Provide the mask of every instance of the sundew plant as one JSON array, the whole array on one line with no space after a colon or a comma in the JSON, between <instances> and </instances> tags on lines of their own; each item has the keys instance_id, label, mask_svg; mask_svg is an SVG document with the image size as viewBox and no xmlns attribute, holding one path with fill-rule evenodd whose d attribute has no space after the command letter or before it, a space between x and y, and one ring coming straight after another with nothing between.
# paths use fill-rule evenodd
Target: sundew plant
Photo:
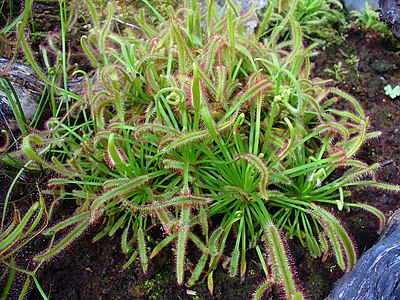
<instances>
[{"instance_id":1,"label":"sundew plant","mask_svg":"<svg viewBox=\"0 0 400 300\"><path fill-rule=\"evenodd\" d=\"M357 256L356 247L345 228L331 211L361 207L378 216L380 230L385 222L383 214L371 206L346 201L351 186L373 186L398 192L399 187L376 182L370 176L380 164L367 165L353 157L366 139L378 137L379 132L368 132L368 118L357 100L338 89L328 88L319 80L310 78L310 57L315 55L316 44L304 47L301 28L293 13L298 1L293 1L287 12L277 24L276 6L269 6L256 32L248 32L244 22L253 15L253 11L243 14L228 0L221 16L213 0L202 8L196 1L186 2L165 20L161 17L156 29L146 23L143 12L137 17L142 33L140 39L127 30L124 37L112 31L113 10L110 4L108 19L100 21L90 0L85 0L92 14L92 32L81 39L82 46L95 71L93 77L80 70L74 73L84 77L85 91L77 96L58 87L72 102L65 106L65 114L48 120L46 130L33 132L24 138L21 148L31 167L35 165L52 173L46 192L54 197L49 211L51 224L53 207L60 202L74 201L78 207L73 215L67 216L43 232L52 237L50 247L34 258L41 262L55 257L97 222L106 222L94 241L121 231L121 251L129 256L124 268L139 260L145 273L152 258L167 247L175 247L175 270L178 284L193 285L205 279L212 294L213 288L213 274L223 255L230 257L228 274L242 277L246 275L248 249L256 249L266 280L255 292L254 297L259 298L275 285L286 298L300 299L306 296L296 279L286 243L287 238L296 237L314 258L331 252L341 269L348 271L354 266ZM156 245L148 243L148 237L161 229L162 233ZM197 248L198 258L187 254L188 244ZM339 102L349 108L343 111L337 108ZM187 263L188 259L198 263L191 268Z\"/></svg>"},{"instance_id":2,"label":"sundew plant","mask_svg":"<svg viewBox=\"0 0 400 300\"><path fill-rule=\"evenodd\" d=\"M270 27L271 30L282 21L285 17L288 11L291 10L293 16L299 24L302 30L303 35L305 39L317 42L321 45L325 46L334 43L341 43L343 40L337 29L345 26L346 22L342 2L338 0L297 0L295 5L293 8L293 2L284 0L272 0L268 2L274 7L274 13L270 18L270 24L275 25ZM290 28L286 27L279 31L282 36L290 35ZM263 34L268 34L271 32L267 30Z\"/></svg>"}]
</instances>

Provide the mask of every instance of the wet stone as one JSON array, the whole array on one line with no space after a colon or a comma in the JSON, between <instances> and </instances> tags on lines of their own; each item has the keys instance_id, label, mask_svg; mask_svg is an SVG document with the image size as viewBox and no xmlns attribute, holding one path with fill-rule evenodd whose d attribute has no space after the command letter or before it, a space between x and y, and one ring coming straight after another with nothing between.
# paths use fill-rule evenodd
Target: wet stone
<instances>
[{"instance_id":1,"label":"wet stone","mask_svg":"<svg viewBox=\"0 0 400 300\"><path fill-rule=\"evenodd\" d=\"M355 300L395 299L400 299L400 245L398 242L400 239L400 208L393 215L389 221L385 231L377 244L363 254L352 271L342 278L329 295L328 300L346 300L350 299Z\"/></svg>"},{"instance_id":2,"label":"wet stone","mask_svg":"<svg viewBox=\"0 0 400 300\"><path fill-rule=\"evenodd\" d=\"M34 115L44 89L44 83L36 74L32 68L21 63L16 62L9 66L9 60L7 59L0 58L0 78L2 78L2 83L0 83L0 130L6 129L7 130L18 130L18 125L14 115L10 101L5 90L12 95L13 95L12 89L14 89L23 110L25 117L28 122L32 119ZM8 79L12 86L12 88L8 85L5 79ZM12 97L15 101L16 99Z\"/></svg>"},{"instance_id":3,"label":"wet stone","mask_svg":"<svg viewBox=\"0 0 400 300\"><path fill-rule=\"evenodd\" d=\"M380 19L384 21L385 21L389 28L397 38L400 38L400 0L379 0L380 10Z\"/></svg>"}]
</instances>

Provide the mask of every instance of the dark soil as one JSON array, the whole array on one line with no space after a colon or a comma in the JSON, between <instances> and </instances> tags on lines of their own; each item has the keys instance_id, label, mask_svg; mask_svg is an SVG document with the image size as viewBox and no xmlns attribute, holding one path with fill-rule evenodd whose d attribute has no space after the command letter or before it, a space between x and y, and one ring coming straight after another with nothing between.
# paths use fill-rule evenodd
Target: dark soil
<instances>
[{"instance_id":1,"label":"dark soil","mask_svg":"<svg viewBox=\"0 0 400 300\"><path fill-rule=\"evenodd\" d=\"M173 255L166 250L153 260L148 274L143 274L139 265L133 265L127 270L122 270L122 266L129 259L122 254L119 236L107 237L93 244L92 240L102 227L98 225L80 239L74 245L55 260L45 264L38 274L38 279L45 293L52 299L213 299L249 299L257 287L263 280L262 270L255 253L249 253L247 274L243 283L237 278L230 278L227 272L221 267L214 273L214 295L210 296L205 283L195 287L176 286ZM380 130L383 134L377 139L367 141L356 156L367 163L381 162L382 166L376 174L377 181L399 184L400 178L400 98L393 100L384 94L384 86L388 84L400 84L400 58L396 53L396 48L389 42L373 32L353 30L349 32L345 41L341 45L328 48L320 53L314 61L313 76L327 79L330 75L324 70L341 61L348 72L343 79L330 84L338 87L359 99L370 117L370 131ZM297 269L299 281L311 299L325 299L334 284L343 274L332 259L324 261L312 259L294 240L289 242L294 263ZM357 244L360 255L373 245L378 237L376 220L366 212L356 209L349 211L337 213L348 228ZM352 197L348 201L367 203L380 209L388 216L396 209L400 207L400 195L385 191L359 188L352 190ZM39 292L33 287L28 300L42 299ZM43 249L43 241L37 243L39 251ZM273 300L280 297L273 291ZM360 61L349 59L352 55ZM198 296L190 295L194 290Z\"/></svg>"}]
</instances>

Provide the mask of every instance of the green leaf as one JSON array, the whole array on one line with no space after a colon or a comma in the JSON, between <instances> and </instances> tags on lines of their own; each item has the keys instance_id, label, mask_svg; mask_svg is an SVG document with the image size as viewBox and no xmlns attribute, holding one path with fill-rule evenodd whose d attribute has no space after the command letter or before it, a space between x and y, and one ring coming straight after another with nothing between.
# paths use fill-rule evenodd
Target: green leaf
<instances>
[{"instance_id":1,"label":"green leaf","mask_svg":"<svg viewBox=\"0 0 400 300\"><path fill-rule=\"evenodd\" d=\"M268 168L265 162L259 157L255 155L246 153L238 156L237 157L245 160L250 163L253 167L257 169L261 176L259 184L259 188L261 196L265 199L264 200L268 201L268 197L267 188L269 177L269 173Z\"/></svg>"},{"instance_id":2,"label":"green leaf","mask_svg":"<svg viewBox=\"0 0 400 300\"><path fill-rule=\"evenodd\" d=\"M150 259L154 258L159 252L169 244L176 238L177 234L174 233L174 234L169 235L156 245L153 250L151 254L150 255Z\"/></svg>"},{"instance_id":3,"label":"green leaf","mask_svg":"<svg viewBox=\"0 0 400 300\"><path fill-rule=\"evenodd\" d=\"M43 232L43 234L48 235L53 235L62 230L86 219L87 220L89 219L90 213L86 211L77 214L58 223L52 227L48 228L47 230Z\"/></svg>"},{"instance_id":4,"label":"green leaf","mask_svg":"<svg viewBox=\"0 0 400 300\"><path fill-rule=\"evenodd\" d=\"M200 276L203 271L207 261L208 255L208 253L204 252L203 253L198 261L198 262L188 282L188 286L193 286L198 280Z\"/></svg>"},{"instance_id":5,"label":"green leaf","mask_svg":"<svg viewBox=\"0 0 400 300\"><path fill-rule=\"evenodd\" d=\"M377 232L379 234L381 234L385 227L386 223L386 219L384 214L378 209L370 205L362 203L347 203L346 206L350 206L357 207L361 208L371 213L377 217L379 221L379 226Z\"/></svg>"},{"instance_id":6,"label":"green leaf","mask_svg":"<svg viewBox=\"0 0 400 300\"><path fill-rule=\"evenodd\" d=\"M187 205L183 205L181 211L181 217L179 222L179 226L177 239L176 260L176 268L177 282L180 286L183 282L184 276L184 270L186 255L186 250L188 235L190 228L189 224L191 212L190 206Z\"/></svg>"},{"instance_id":7,"label":"green leaf","mask_svg":"<svg viewBox=\"0 0 400 300\"><path fill-rule=\"evenodd\" d=\"M4 280L3 276L8 273L8 278L3 289L2 296L1 294L1 299L5 299L9 298L7 296L11 288L14 281L15 276L16 272L16 269L12 267L7 267L3 272L2 276L3 280ZM12 265L16 264L15 263L14 259L13 261L12 259Z\"/></svg>"},{"instance_id":8,"label":"green leaf","mask_svg":"<svg viewBox=\"0 0 400 300\"><path fill-rule=\"evenodd\" d=\"M138 245L140 260L142 267L144 273L146 274L148 269L148 260L146 246L143 228L141 227L139 227L137 231L137 237Z\"/></svg>"},{"instance_id":9,"label":"green leaf","mask_svg":"<svg viewBox=\"0 0 400 300\"><path fill-rule=\"evenodd\" d=\"M240 254L240 244L242 236L241 231L244 230L244 218L243 216L240 220L240 222L237 235L236 237L235 246L232 254L229 271L230 276L236 276L238 269L239 260Z\"/></svg>"},{"instance_id":10,"label":"green leaf","mask_svg":"<svg viewBox=\"0 0 400 300\"><path fill-rule=\"evenodd\" d=\"M285 246L280 233L273 223L270 221L268 221L265 227L267 238L267 244L272 264L272 275L274 279L277 283L282 283L286 297L289 298L293 297L297 293L299 293L295 283L294 276L292 269L290 265L290 260L286 251Z\"/></svg>"},{"instance_id":11,"label":"green leaf","mask_svg":"<svg viewBox=\"0 0 400 300\"><path fill-rule=\"evenodd\" d=\"M83 234L85 230L89 227L90 223L89 220L84 220L79 224L69 233L60 241L53 247L44 253L37 256L33 259L39 261L46 260L50 259L55 256L63 250L68 246L72 244L79 236Z\"/></svg>"},{"instance_id":12,"label":"green leaf","mask_svg":"<svg viewBox=\"0 0 400 300\"><path fill-rule=\"evenodd\" d=\"M126 196L130 193L139 188L147 182L152 178L152 174L146 174L141 176L130 179L126 178L118 179L112 179L105 182L104 186L107 188L111 188L111 190L104 193L100 196L96 198L93 202L91 209L94 214L104 203L113 198L117 197L121 198L117 202L123 201L122 197Z\"/></svg>"},{"instance_id":13,"label":"green leaf","mask_svg":"<svg viewBox=\"0 0 400 300\"><path fill-rule=\"evenodd\" d=\"M129 260L123 265L122 269L125 270L135 261L138 255L138 251L134 251L131 256Z\"/></svg>"},{"instance_id":14,"label":"green leaf","mask_svg":"<svg viewBox=\"0 0 400 300\"><path fill-rule=\"evenodd\" d=\"M199 126L200 108L201 98L200 83L198 75L197 66L194 62L193 64L193 70L192 91L192 95L194 110L194 115L193 128L194 130L198 130Z\"/></svg>"},{"instance_id":15,"label":"green leaf","mask_svg":"<svg viewBox=\"0 0 400 300\"><path fill-rule=\"evenodd\" d=\"M353 243L344 227L341 224L333 215L326 210L312 203L311 202L311 207L315 213L313 215L318 218L321 224L327 231L328 235L334 251L339 267L347 272L348 272L354 267L356 260L356 255L355 244Z\"/></svg>"},{"instance_id":16,"label":"green leaf","mask_svg":"<svg viewBox=\"0 0 400 300\"><path fill-rule=\"evenodd\" d=\"M30 208L24 216L24 217L21 221L17 226L17 227L12 230L0 243L0 251L4 249L16 240L17 240L19 235L23 234L23 231L28 224L29 221L35 212L39 209L41 203L37 202L30 207Z\"/></svg>"},{"instance_id":17,"label":"green leaf","mask_svg":"<svg viewBox=\"0 0 400 300\"><path fill-rule=\"evenodd\" d=\"M113 236L119 228L123 227L125 224L125 220L129 213L128 212L124 212L126 213L122 215L118 221L114 223L113 227L111 228L109 232L109 236Z\"/></svg>"},{"instance_id":18,"label":"green leaf","mask_svg":"<svg viewBox=\"0 0 400 300\"><path fill-rule=\"evenodd\" d=\"M262 299L262 297L267 290L269 290L272 286L273 282L269 280L267 280L267 281L259 286L254 294L253 299L254 300L258 300Z\"/></svg>"},{"instance_id":19,"label":"green leaf","mask_svg":"<svg viewBox=\"0 0 400 300\"><path fill-rule=\"evenodd\" d=\"M398 85L396 85L393 89L392 86L389 84L387 84L384 88L385 94L389 96L391 99L395 99L396 97L400 96L400 86Z\"/></svg>"}]
</instances>

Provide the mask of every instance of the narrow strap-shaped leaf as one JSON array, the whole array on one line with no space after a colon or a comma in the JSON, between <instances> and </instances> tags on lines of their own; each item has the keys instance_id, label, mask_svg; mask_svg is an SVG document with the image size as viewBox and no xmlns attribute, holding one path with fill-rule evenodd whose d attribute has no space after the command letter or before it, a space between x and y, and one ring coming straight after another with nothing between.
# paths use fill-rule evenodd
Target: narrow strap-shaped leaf
<instances>
[{"instance_id":1,"label":"narrow strap-shaped leaf","mask_svg":"<svg viewBox=\"0 0 400 300\"><path fill-rule=\"evenodd\" d=\"M113 236L116 232L117 230L123 226L124 226L125 220L129 213L130 212L124 212L126 213L122 215L117 222L115 222L113 226L111 228L109 232L109 236Z\"/></svg>"},{"instance_id":2,"label":"narrow strap-shaped leaf","mask_svg":"<svg viewBox=\"0 0 400 300\"><path fill-rule=\"evenodd\" d=\"M170 223L171 225L172 221L173 223L174 217L170 211L166 209L158 209L157 211L156 209L156 214L161 223L161 224L164 229L168 229Z\"/></svg>"},{"instance_id":3,"label":"narrow strap-shaped leaf","mask_svg":"<svg viewBox=\"0 0 400 300\"><path fill-rule=\"evenodd\" d=\"M333 251L335 255L336 261L338 265L342 270L346 270L346 262L342 248L342 247L339 236L335 233L332 227L327 227L326 229L327 235L332 246Z\"/></svg>"},{"instance_id":4,"label":"narrow strap-shaped leaf","mask_svg":"<svg viewBox=\"0 0 400 300\"><path fill-rule=\"evenodd\" d=\"M236 51L235 30L235 26L232 15L232 9L230 8L228 8L227 16L228 30L229 35L230 47L231 54L229 66L231 69L229 73L231 75L235 66L236 56Z\"/></svg>"},{"instance_id":5,"label":"narrow strap-shaped leaf","mask_svg":"<svg viewBox=\"0 0 400 300\"><path fill-rule=\"evenodd\" d=\"M106 47L107 43L106 38L107 40L110 31L113 18L113 5L109 2L108 1L107 10L107 16L106 21L102 22L103 26L100 31L99 34L98 45L99 49L103 56L103 63L104 65L108 65L108 60L106 52Z\"/></svg>"},{"instance_id":6,"label":"narrow strap-shaped leaf","mask_svg":"<svg viewBox=\"0 0 400 300\"><path fill-rule=\"evenodd\" d=\"M176 238L177 234L175 233L170 235L169 235L156 245L153 250L149 257L151 259L153 258L164 248Z\"/></svg>"},{"instance_id":7,"label":"narrow strap-shaped leaf","mask_svg":"<svg viewBox=\"0 0 400 300\"><path fill-rule=\"evenodd\" d=\"M356 181L345 184L345 186L358 186L375 187L383 189L389 191L396 192L400 192L400 185L394 185L386 183L374 181L372 180L359 180L361 181Z\"/></svg>"},{"instance_id":8,"label":"narrow strap-shaped leaf","mask_svg":"<svg viewBox=\"0 0 400 300\"><path fill-rule=\"evenodd\" d=\"M140 260L142 267L144 273L146 274L148 270L148 258L147 254L146 245L143 228L141 227L139 227L137 231L137 237L139 254Z\"/></svg>"},{"instance_id":9,"label":"narrow strap-shaped leaf","mask_svg":"<svg viewBox=\"0 0 400 300\"><path fill-rule=\"evenodd\" d=\"M84 1L88 7L90 12L90 15L92 19L94 28L100 28L100 23L97 14L96 9L92 1L88 0L84 0Z\"/></svg>"},{"instance_id":10,"label":"narrow strap-shaped leaf","mask_svg":"<svg viewBox=\"0 0 400 300\"><path fill-rule=\"evenodd\" d=\"M268 168L265 162L259 157L255 155L247 153L238 156L237 157L245 160L250 163L253 167L257 169L258 172L260 172L261 178L260 177L259 187L260 193L264 200L268 200L268 197L267 188L269 177L269 173Z\"/></svg>"},{"instance_id":11,"label":"narrow strap-shaped leaf","mask_svg":"<svg viewBox=\"0 0 400 300\"><path fill-rule=\"evenodd\" d=\"M0 251L5 248L17 239L18 236L22 234L25 227L26 226L33 215L37 210L40 206L40 202L35 202L30 208L24 216L24 217L18 225L11 231L9 235L4 238L4 240L0 241Z\"/></svg>"},{"instance_id":12,"label":"narrow strap-shaped leaf","mask_svg":"<svg viewBox=\"0 0 400 300\"><path fill-rule=\"evenodd\" d=\"M199 213L200 225L202 229L204 237L205 236L208 240L208 232L209 228L208 223L208 215L206 209L205 210L204 206L200 206Z\"/></svg>"},{"instance_id":13,"label":"narrow strap-shaped leaf","mask_svg":"<svg viewBox=\"0 0 400 300\"><path fill-rule=\"evenodd\" d=\"M198 262L189 280L188 281L188 286L193 286L198 280L200 276L203 271L207 261L208 255L208 253L204 252L203 253L198 261Z\"/></svg>"},{"instance_id":14,"label":"narrow strap-shaped leaf","mask_svg":"<svg viewBox=\"0 0 400 300\"><path fill-rule=\"evenodd\" d=\"M362 119L365 119L365 113L360 104L358 101L348 94L338 89L334 88L333 88L329 91L335 94L340 96L350 102L355 108L359 115Z\"/></svg>"},{"instance_id":15,"label":"narrow strap-shaped leaf","mask_svg":"<svg viewBox=\"0 0 400 300\"><path fill-rule=\"evenodd\" d=\"M167 126L159 124L141 124L143 125L134 126L130 126L122 125L119 127L132 130L133 133L135 138L138 139L140 138L140 133L145 132L160 132L174 136L180 134L179 130L176 129L170 126ZM113 126L111 125L112 128L117 128L117 126Z\"/></svg>"},{"instance_id":16,"label":"narrow strap-shaped leaf","mask_svg":"<svg viewBox=\"0 0 400 300\"><path fill-rule=\"evenodd\" d=\"M112 162L110 162L113 167L118 165L120 166L124 164L124 160L126 160L126 156L122 151L121 149L117 147L115 140L115 134L113 133L111 133L108 140L107 153L108 154L111 161Z\"/></svg>"},{"instance_id":17,"label":"narrow strap-shaped leaf","mask_svg":"<svg viewBox=\"0 0 400 300\"><path fill-rule=\"evenodd\" d=\"M197 64L193 63L193 76L191 92L192 94L192 99L194 108L193 127L194 130L198 130L199 128L200 106L201 100L201 98L200 81L199 80Z\"/></svg>"},{"instance_id":18,"label":"narrow strap-shaped leaf","mask_svg":"<svg viewBox=\"0 0 400 300\"><path fill-rule=\"evenodd\" d=\"M183 205L181 211L181 217L179 223L179 227L177 239L176 260L176 270L177 282L180 286L183 282L184 278L184 269L186 254L186 249L188 237L190 216L191 214L191 209L189 205Z\"/></svg>"},{"instance_id":19,"label":"narrow strap-shaped leaf","mask_svg":"<svg viewBox=\"0 0 400 300\"><path fill-rule=\"evenodd\" d=\"M43 232L43 234L48 235L53 235L61 230L62 230L76 223L80 222L85 219L86 219L90 216L90 212L86 211L77 214L58 223L52 227L48 228L47 230Z\"/></svg>"},{"instance_id":20,"label":"narrow strap-shaped leaf","mask_svg":"<svg viewBox=\"0 0 400 300\"><path fill-rule=\"evenodd\" d=\"M222 227L218 227L211 235L209 241L209 249L211 254L213 255L217 255L219 248L218 242L223 232L223 228Z\"/></svg>"},{"instance_id":21,"label":"narrow strap-shaped leaf","mask_svg":"<svg viewBox=\"0 0 400 300\"><path fill-rule=\"evenodd\" d=\"M209 250L205 244L201 241L199 237L196 236L193 232L189 231L188 234L188 236L193 243L203 252L205 253L209 253Z\"/></svg>"},{"instance_id":22,"label":"narrow strap-shaped leaf","mask_svg":"<svg viewBox=\"0 0 400 300\"><path fill-rule=\"evenodd\" d=\"M361 203L347 203L346 206L350 206L357 207L361 208L371 213L377 217L379 221L379 224L377 233L380 234L381 234L384 228L386 223L386 219L384 214L378 209L377 208L367 204Z\"/></svg>"},{"instance_id":23,"label":"narrow strap-shaped leaf","mask_svg":"<svg viewBox=\"0 0 400 300\"><path fill-rule=\"evenodd\" d=\"M126 179L125 183L119 185L115 187L109 191L96 198L93 203L91 209L94 213L102 205L109 200L116 197L121 197L125 196L143 185L150 180L152 176L145 174L146 175L139 176L132 179ZM106 184L111 185L114 181L110 180ZM124 199L120 199L121 201Z\"/></svg>"},{"instance_id":24,"label":"narrow strap-shaped leaf","mask_svg":"<svg viewBox=\"0 0 400 300\"><path fill-rule=\"evenodd\" d=\"M237 6L231 1L233 0L229 0L225 1L227 2L229 8L232 9L236 17L239 17L239 12Z\"/></svg>"},{"instance_id":25,"label":"narrow strap-shaped leaf","mask_svg":"<svg viewBox=\"0 0 400 300\"><path fill-rule=\"evenodd\" d=\"M263 269L264 273L267 279L268 277L269 279L269 273L266 261L263 254L262 253L259 245L256 245L256 250L258 257Z\"/></svg>"},{"instance_id":26,"label":"narrow strap-shaped leaf","mask_svg":"<svg viewBox=\"0 0 400 300\"><path fill-rule=\"evenodd\" d=\"M1 232L0 236L0 240L3 240L14 230L18 223L20 219L20 215L18 210L14 206L13 218L10 224L7 225L7 229L6 227L5 229L0 231Z\"/></svg>"},{"instance_id":27,"label":"narrow strap-shaped leaf","mask_svg":"<svg viewBox=\"0 0 400 300\"><path fill-rule=\"evenodd\" d=\"M254 300L260 300L264 294L264 293L270 289L271 289L273 282L269 280L267 280L267 281L259 286L254 294L253 299Z\"/></svg>"},{"instance_id":28,"label":"narrow strap-shaped leaf","mask_svg":"<svg viewBox=\"0 0 400 300\"><path fill-rule=\"evenodd\" d=\"M60 241L53 247L44 253L39 255L34 258L35 260L40 261L50 259L59 253L63 250L68 246L72 244L74 240L78 238L89 226L90 224L89 220L84 220L78 225Z\"/></svg>"},{"instance_id":29,"label":"narrow strap-shaped leaf","mask_svg":"<svg viewBox=\"0 0 400 300\"><path fill-rule=\"evenodd\" d=\"M47 227L48 223L49 216L46 207L45 201L37 183L36 185L38 190L40 207L39 211L36 215L34 219L29 222L30 226L29 229L25 230L24 234L19 237L22 239L24 239L30 236L30 237L26 243L32 238L31 232L35 231L34 236L40 233ZM44 215L43 221L40 229L37 228L37 227L39 223L42 219L43 215ZM25 244L24 242L21 246Z\"/></svg>"},{"instance_id":30,"label":"narrow strap-shaped leaf","mask_svg":"<svg viewBox=\"0 0 400 300\"><path fill-rule=\"evenodd\" d=\"M338 261L339 266L348 273L354 266L357 258L356 251L356 246L350 238L347 232L344 228L342 224L330 213L326 210L317 205L311 203L311 208L317 213L313 215L315 215L327 229L330 240L334 249L335 255ZM346 261L343 260L343 251L346 256Z\"/></svg>"},{"instance_id":31,"label":"narrow strap-shaped leaf","mask_svg":"<svg viewBox=\"0 0 400 300\"><path fill-rule=\"evenodd\" d=\"M279 282L281 282L283 286L285 295L290 299L293 296L298 292L299 292L297 288L295 283L294 276L290 263L289 255L286 251L284 243L278 230L271 221L268 221L265 227L266 232L267 236L267 241L269 250L269 254L272 262L272 266L273 278Z\"/></svg>"},{"instance_id":32,"label":"narrow strap-shaped leaf","mask_svg":"<svg viewBox=\"0 0 400 300\"><path fill-rule=\"evenodd\" d=\"M147 18L146 17L144 12L144 8L139 11L139 15L137 14L134 16L135 20L139 23L141 28L142 28L147 37L151 37L158 36L158 32L150 26L149 25L146 21Z\"/></svg>"},{"instance_id":33,"label":"narrow strap-shaped leaf","mask_svg":"<svg viewBox=\"0 0 400 300\"><path fill-rule=\"evenodd\" d=\"M254 61L254 57L246 48L239 44L236 44L236 50L241 53L245 55L246 57L245 61L251 63L253 70L250 71L257 72L258 70L258 69ZM234 76L231 77L235 78Z\"/></svg>"},{"instance_id":34,"label":"narrow strap-shaped leaf","mask_svg":"<svg viewBox=\"0 0 400 300\"><path fill-rule=\"evenodd\" d=\"M160 149L159 150L159 155L162 155L171 151L177 148L188 144L194 142L205 139L209 136L209 133L205 130L200 130L202 131L198 131L190 132L185 134L181 134L180 137L175 139L170 143Z\"/></svg>"},{"instance_id":35,"label":"narrow strap-shaped leaf","mask_svg":"<svg viewBox=\"0 0 400 300\"><path fill-rule=\"evenodd\" d=\"M352 148L348 149L346 153L347 157L352 157L361 147L365 140L365 136L367 132L368 122L369 122L369 118L367 117L366 119L361 122L360 127L362 128L360 128L358 136L357 136L348 142L347 145L348 143L351 147Z\"/></svg>"},{"instance_id":36,"label":"narrow strap-shaped leaf","mask_svg":"<svg viewBox=\"0 0 400 300\"><path fill-rule=\"evenodd\" d=\"M376 163L366 168L364 168L360 170L349 170L345 175L338 179L334 181L333 182L337 188L355 185L364 185L359 183L361 182L368 182L366 181L356 181L361 178L367 174L370 174L379 167L379 163ZM373 181L371 181L371 184L367 184L367 186L369 185L374 186Z\"/></svg>"},{"instance_id":37,"label":"narrow strap-shaped leaf","mask_svg":"<svg viewBox=\"0 0 400 300\"><path fill-rule=\"evenodd\" d=\"M130 248L130 244L128 239L128 235L130 227L131 219L127 222L129 223L126 225L122 234L121 241L121 248L124 254L126 254L131 250Z\"/></svg>"},{"instance_id":38,"label":"narrow strap-shaped leaf","mask_svg":"<svg viewBox=\"0 0 400 300\"><path fill-rule=\"evenodd\" d=\"M159 21L161 22L165 20L163 16L158 12L156 8L155 8L146 0L142 0L149 8L156 17L158 20Z\"/></svg>"},{"instance_id":39,"label":"narrow strap-shaped leaf","mask_svg":"<svg viewBox=\"0 0 400 300\"><path fill-rule=\"evenodd\" d=\"M185 42L181 34L181 32L174 20L170 21L173 34L174 37L176 41L176 45L178 46L178 54L180 71L184 74L186 73L187 69L186 64L187 66L187 59L184 42L185 44Z\"/></svg>"},{"instance_id":40,"label":"narrow strap-shaped leaf","mask_svg":"<svg viewBox=\"0 0 400 300\"><path fill-rule=\"evenodd\" d=\"M11 267L9 267L5 269L4 272L1 277L2 277L4 281L4 274L7 274L8 269L9 270L7 282L6 282L2 292L1 299L8 299L8 294L13 284L16 272L16 269ZM15 262L16 261L12 260L11 264L15 264Z\"/></svg>"},{"instance_id":41,"label":"narrow strap-shaped leaf","mask_svg":"<svg viewBox=\"0 0 400 300\"><path fill-rule=\"evenodd\" d=\"M241 231L242 238L241 239L241 250L242 248L240 267L240 276L241 280L244 280L246 271L247 269L247 259L246 255L247 251L247 242L248 238L247 236L246 227L244 227ZM244 216L243 219L245 218Z\"/></svg>"},{"instance_id":42,"label":"narrow strap-shaped leaf","mask_svg":"<svg viewBox=\"0 0 400 300\"><path fill-rule=\"evenodd\" d=\"M265 33L265 29L267 26L271 16L273 12L274 5L272 3L268 3L268 7L267 11L264 16L263 19L262 23L259 26L257 33L257 41L260 41L260 39Z\"/></svg>"},{"instance_id":43,"label":"narrow strap-shaped leaf","mask_svg":"<svg viewBox=\"0 0 400 300\"><path fill-rule=\"evenodd\" d=\"M232 104L231 109L227 112L222 120L224 120L231 116L235 111L247 101L251 100L256 94L265 92L266 90L271 88L272 84L268 79L264 79L254 84L238 99Z\"/></svg>"},{"instance_id":44,"label":"narrow strap-shaped leaf","mask_svg":"<svg viewBox=\"0 0 400 300\"><path fill-rule=\"evenodd\" d=\"M243 238L242 234L242 230L245 230L244 225L244 217L241 217L238 230L238 233L236 237L235 246L232 255L230 264L229 273L232 277L237 275L240 253L241 239Z\"/></svg>"},{"instance_id":45,"label":"narrow strap-shaped leaf","mask_svg":"<svg viewBox=\"0 0 400 300\"><path fill-rule=\"evenodd\" d=\"M160 148L157 155L163 155L173 150L174 149L190 143L205 139L210 137L210 131L206 130L202 130L198 131L195 131L184 134L180 134L178 138L175 139L170 143L165 146ZM224 122L219 123L216 127L218 131L221 131L227 129L235 122L237 116L236 113L233 117ZM219 142L219 138L217 136L216 129L212 127L211 131L215 134L211 137L215 137ZM215 126L212 119L209 124L211 128L211 126Z\"/></svg>"},{"instance_id":46,"label":"narrow strap-shaped leaf","mask_svg":"<svg viewBox=\"0 0 400 300\"><path fill-rule=\"evenodd\" d=\"M213 294L214 286L213 275L213 271L211 271L207 276L207 286L209 291L211 295Z\"/></svg>"},{"instance_id":47,"label":"narrow strap-shaped leaf","mask_svg":"<svg viewBox=\"0 0 400 300\"><path fill-rule=\"evenodd\" d=\"M85 52L86 57L88 58L93 65L94 67L99 69L101 68L101 64L100 63L95 56L91 53L92 49L90 49L90 47L88 43L88 37L84 35L80 37L80 43L84 52Z\"/></svg>"},{"instance_id":48,"label":"narrow strap-shaped leaf","mask_svg":"<svg viewBox=\"0 0 400 300\"><path fill-rule=\"evenodd\" d=\"M30 159L36 162L38 162L42 164L48 168L64 175L69 176L75 177L76 175L75 173L66 168L60 168L59 166L50 163L41 158L39 154L34 150L35 146L34 147L35 144L39 145L48 144L53 141L47 140L43 140L39 135L35 134L30 134L24 138L21 147L24 152L28 157Z\"/></svg>"},{"instance_id":49,"label":"narrow strap-shaped leaf","mask_svg":"<svg viewBox=\"0 0 400 300\"><path fill-rule=\"evenodd\" d=\"M203 205L207 203L212 201L212 199L205 197L193 195L179 195L163 201L154 201L153 203L146 205L141 205L125 200L123 200L124 205L128 206L134 210L141 211L155 211L173 206L186 205Z\"/></svg>"},{"instance_id":50,"label":"narrow strap-shaped leaf","mask_svg":"<svg viewBox=\"0 0 400 300\"><path fill-rule=\"evenodd\" d=\"M218 127L219 126L216 126L215 122L210 113L209 108L206 102L202 99L201 103L200 104L200 110L203 121L212 139L216 142L223 154L225 158L229 160L231 157L229 152L224 142L219 136L218 131L217 133Z\"/></svg>"},{"instance_id":51,"label":"narrow strap-shaped leaf","mask_svg":"<svg viewBox=\"0 0 400 300\"><path fill-rule=\"evenodd\" d=\"M124 270L128 268L136 259L138 255L138 251L137 250L133 252L129 260L123 265L122 269Z\"/></svg>"}]
</instances>

